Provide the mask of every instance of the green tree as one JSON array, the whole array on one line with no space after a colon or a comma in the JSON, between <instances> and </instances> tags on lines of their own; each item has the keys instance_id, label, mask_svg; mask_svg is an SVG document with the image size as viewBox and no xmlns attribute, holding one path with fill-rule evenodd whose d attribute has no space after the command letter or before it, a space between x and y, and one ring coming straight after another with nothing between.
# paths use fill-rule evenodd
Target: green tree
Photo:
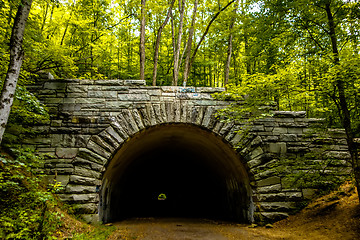
<instances>
[{"instance_id":1,"label":"green tree","mask_svg":"<svg viewBox=\"0 0 360 240\"><path fill-rule=\"evenodd\" d=\"M10 113L11 108L13 101L22 63L23 55L22 45L26 22L29 15L32 2L32 0L22 0L19 4L17 12L14 21L11 34L10 41L10 59L8 68L4 83L2 89L0 99L0 143L1 143L6 126Z\"/></svg>"},{"instance_id":2,"label":"green tree","mask_svg":"<svg viewBox=\"0 0 360 240\"><path fill-rule=\"evenodd\" d=\"M357 73L357 66L359 57L357 49L359 43L355 40L359 36L354 30L354 26L360 24L358 15L359 3L355 1L329 0L310 1L306 0L296 1L266 1L257 1L258 7L252 16L254 28L249 28L259 33L247 41L251 53L254 57L251 61L251 69L247 68L251 75L246 74L241 76L241 84L228 92L232 98L246 100L241 96L246 95L253 99L248 103L252 108L247 111L258 108L260 104L275 103L278 109L287 110L305 110L315 116L324 116L328 118L330 126L336 126L337 123L345 129L349 151L351 156L351 163L358 190L360 190L360 163L358 153L358 146L354 139L359 135L359 107L357 103L359 89ZM243 111L233 107L235 111Z\"/></svg>"}]
</instances>

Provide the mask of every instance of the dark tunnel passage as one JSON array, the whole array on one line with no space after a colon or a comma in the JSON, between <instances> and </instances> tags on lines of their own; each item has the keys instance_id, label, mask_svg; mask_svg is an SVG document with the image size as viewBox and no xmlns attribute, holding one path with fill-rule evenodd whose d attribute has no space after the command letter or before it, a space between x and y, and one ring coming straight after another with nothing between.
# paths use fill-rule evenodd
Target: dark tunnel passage
<instances>
[{"instance_id":1,"label":"dark tunnel passage","mask_svg":"<svg viewBox=\"0 0 360 240\"><path fill-rule=\"evenodd\" d=\"M219 137L208 131L192 125L178 124L168 124L149 128L137 134L124 144L115 155L109 164L103 178L99 211L101 221L105 223L135 217L172 217L205 218L228 220L240 222L248 222L252 221L253 210L248 175L237 154L232 148ZM163 193L166 197L157 198Z\"/></svg>"}]
</instances>

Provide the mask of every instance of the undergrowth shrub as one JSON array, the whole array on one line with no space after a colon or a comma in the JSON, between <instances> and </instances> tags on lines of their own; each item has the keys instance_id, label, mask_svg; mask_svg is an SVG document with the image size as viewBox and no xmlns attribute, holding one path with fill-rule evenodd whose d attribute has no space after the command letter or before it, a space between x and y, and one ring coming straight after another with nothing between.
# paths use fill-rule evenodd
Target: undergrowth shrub
<instances>
[{"instance_id":1,"label":"undergrowth shrub","mask_svg":"<svg viewBox=\"0 0 360 240\"><path fill-rule=\"evenodd\" d=\"M48 187L41 182L41 176L36 170L36 165L42 161L41 157L34 154L29 150L19 150L15 159L1 155L0 158L0 239L51 239L51 235L61 224L61 214L54 210L57 202L52 193L57 191L60 185L56 184Z\"/></svg>"},{"instance_id":2,"label":"undergrowth shrub","mask_svg":"<svg viewBox=\"0 0 360 240\"><path fill-rule=\"evenodd\" d=\"M45 105L40 102L36 97L23 86L18 86L14 97L14 101L11 110L5 133L4 134L2 144L4 146L6 145L12 148L21 142L24 138L35 137L44 131L40 128L33 127L35 126L43 126L49 123L49 119L50 117L47 109Z\"/></svg>"}]
</instances>

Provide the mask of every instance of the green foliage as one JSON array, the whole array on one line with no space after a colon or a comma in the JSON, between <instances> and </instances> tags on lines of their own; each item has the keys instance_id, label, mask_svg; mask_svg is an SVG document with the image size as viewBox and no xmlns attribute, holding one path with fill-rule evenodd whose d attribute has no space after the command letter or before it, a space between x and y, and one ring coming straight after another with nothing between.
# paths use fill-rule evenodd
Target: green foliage
<instances>
[{"instance_id":1,"label":"green foliage","mask_svg":"<svg viewBox=\"0 0 360 240\"><path fill-rule=\"evenodd\" d=\"M229 34L233 33L233 47L230 71L230 82L236 85L241 84L245 75L270 74L280 75L293 74L293 80L298 79L301 83L301 93L296 93L303 109L309 103L304 103L309 95L311 99L318 96L313 92L318 86L316 81L329 69L328 60L332 58L327 26L327 20L323 5L330 2L335 21L338 42L342 49L358 54L359 36L359 1L325 0L273 1L267 0L251 1L237 1L224 11L212 25L196 56L187 84L195 86L223 86L224 76L224 67L227 55ZM34 1L27 25L24 43L25 57L20 79L25 79L29 76L44 71L51 72L55 77L66 78L100 78L139 79L139 54L140 2L132 0L93 0L63 1ZM146 65L145 69L146 81L150 84L152 75L154 48L157 32L165 17L170 0L155 0L146 2ZM158 85L171 85L173 67L173 38L177 40L177 30L179 26L178 0L174 5L172 19L165 27L162 34L159 56ZM8 42L18 1L1 1L0 16L0 72L1 80L5 76L9 53ZM196 45L210 20L216 12L230 2L229 0L199 1L193 45ZM181 49L181 54L184 50L191 22L191 17L186 17L184 21L184 33ZM186 1L185 16L191 15L194 1ZM284 98L282 104L293 105L296 101L289 90L287 98L289 102ZM283 88L294 86L292 81L285 82L279 79ZM183 57L180 68L180 84L185 61ZM230 30L229 26L234 19L236 25Z\"/></svg>"},{"instance_id":2,"label":"green foliage","mask_svg":"<svg viewBox=\"0 0 360 240\"><path fill-rule=\"evenodd\" d=\"M42 159L31 151L22 149L17 152L18 156L14 160L8 157L0 156L0 239L49 239L51 235L61 224L61 215L53 210L57 203L51 193L57 190L58 186L52 186L47 190L42 183L39 175L35 171L35 166L41 163Z\"/></svg>"},{"instance_id":3,"label":"green foliage","mask_svg":"<svg viewBox=\"0 0 360 240\"><path fill-rule=\"evenodd\" d=\"M40 125L46 125L49 121L49 115L46 107L44 104L40 103L38 99L24 87L20 85L17 88L12 108L10 114L5 134L3 140L2 144L18 144L20 139L24 139L24 137L34 136L40 133L40 132L31 127L33 126Z\"/></svg>"},{"instance_id":4,"label":"green foliage","mask_svg":"<svg viewBox=\"0 0 360 240\"><path fill-rule=\"evenodd\" d=\"M327 193L328 191L333 190L346 180L346 176L339 174L341 163L340 165L340 160L336 159L326 158L326 151L324 150L316 154L306 154L302 157L294 159L281 158L275 168L282 177L282 183L285 188L291 189L295 188L306 189L317 189L323 193Z\"/></svg>"},{"instance_id":5,"label":"green foliage","mask_svg":"<svg viewBox=\"0 0 360 240\"><path fill-rule=\"evenodd\" d=\"M328 107L329 111L327 115L328 119L332 120L332 125L341 126L341 117L339 98L338 93L336 90L336 81L343 81L345 85L345 93L349 109L351 116L353 127L353 132L355 136L359 137L360 131L360 104L359 106L360 98L360 58L358 55L354 55L350 52L345 51L342 57L342 61L337 65L330 68L319 80L323 101L328 103Z\"/></svg>"},{"instance_id":6,"label":"green foliage","mask_svg":"<svg viewBox=\"0 0 360 240\"><path fill-rule=\"evenodd\" d=\"M20 86L16 89L16 93L13 106L12 105L11 113L9 117L9 123L16 124L21 124L25 126L37 124L44 124L49 121L49 115L46 108L44 104L40 103L38 99L24 87Z\"/></svg>"},{"instance_id":7,"label":"green foliage","mask_svg":"<svg viewBox=\"0 0 360 240\"><path fill-rule=\"evenodd\" d=\"M89 233L84 233L75 235L72 239L77 240L106 240L111 234L113 232L117 229L116 228L115 226L106 226L102 225L100 226L96 226L96 229L93 231Z\"/></svg>"},{"instance_id":8,"label":"green foliage","mask_svg":"<svg viewBox=\"0 0 360 240\"><path fill-rule=\"evenodd\" d=\"M262 73L248 74L241 75L241 81L238 85L233 84L229 84L226 91L222 93L218 93L214 96L219 99L233 101L231 107L223 111L228 112L246 113L250 112L256 115L267 113L272 109L290 111L307 111L308 116L319 117L323 117L325 113L329 111L329 107L331 107L331 102L323 97L324 96L325 86L334 86L316 78L305 84L303 79L299 76L301 73L301 62L295 62L284 67L273 67L273 73L269 74Z\"/></svg>"},{"instance_id":9,"label":"green foliage","mask_svg":"<svg viewBox=\"0 0 360 240\"><path fill-rule=\"evenodd\" d=\"M244 75L242 83L238 85L234 85L232 84L228 85L226 92L223 92L214 94L215 98L223 100L230 100L232 104L227 108L223 109L219 111L219 115L224 115L228 118L233 119L240 119L244 118L249 117L249 114L255 117L268 113L266 106L272 107L275 104L274 99L275 91L274 87L274 83L271 78L271 76L267 76L263 74L256 74L254 75Z\"/></svg>"},{"instance_id":10,"label":"green foliage","mask_svg":"<svg viewBox=\"0 0 360 240\"><path fill-rule=\"evenodd\" d=\"M43 161L42 157L35 155L33 151L29 149L18 149L13 151L17 157L14 159L8 156L0 155L0 239L26 239L30 240L55 239L62 228L67 232L65 225L63 223L64 216L62 212L70 212L71 210L65 208L53 194L63 190L61 183L56 181L47 185L43 182L44 177L38 169L41 167ZM97 240L106 239L115 229L115 227L101 226L96 226L90 231L85 233L80 229L73 229L74 233L69 232L73 239L92 239ZM80 224L78 228L83 228ZM62 208L61 212L57 211Z\"/></svg>"},{"instance_id":11,"label":"green foliage","mask_svg":"<svg viewBox=\"0 0 360 240\"><path fill-rule=\"evenodd\" d=\"M242 81L238 85L230 84L227 87L227 91L213 95L219 99L233 101L229 108L220 111L220 115L234 116L234 114L239 115L234 118L241 118L251 113L253 117L268 116L271 110L308 111L320 113L324 111L321 105L317 106L314 94L307 90L308 86L304 86L299 78L297 77L299 73L298 67L295 63L282 68L274 68L275 73L270 74L258 73L249 75L248 73L241 76Z\"/></svg>"}]
</instances>

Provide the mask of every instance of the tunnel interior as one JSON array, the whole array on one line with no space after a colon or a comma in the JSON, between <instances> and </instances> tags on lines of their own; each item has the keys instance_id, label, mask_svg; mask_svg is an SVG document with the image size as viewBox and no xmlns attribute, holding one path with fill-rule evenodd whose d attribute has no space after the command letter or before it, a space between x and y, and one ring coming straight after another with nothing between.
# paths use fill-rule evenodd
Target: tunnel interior
<instances>
[{"instance_id":1,"label":"tunnel interior","mask_svg":"<svg viewBox=\"0 0 360 240\"><path fill-rule=\"evenodd\" d=\"M242 222L250 222L252 217L252 201L248 175L236 152L224 141L218 136L208 131L192 125L182 124L168 124L149 128L139 133L130 139L119 149L110 162L104 175L101 189L99 210L100 220L105 223L136 217L171 217L204 218Z\"/></svg>"}]
</instances>

